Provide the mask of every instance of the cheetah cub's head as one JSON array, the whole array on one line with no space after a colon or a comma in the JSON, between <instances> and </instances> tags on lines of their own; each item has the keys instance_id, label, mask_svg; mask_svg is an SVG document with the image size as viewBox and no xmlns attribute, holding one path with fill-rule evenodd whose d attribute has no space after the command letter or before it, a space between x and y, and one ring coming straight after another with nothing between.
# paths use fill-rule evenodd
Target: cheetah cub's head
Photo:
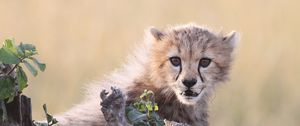
<instances>
[{"instance_id":1,"label":"cheetah cub's head","mask_svg":"<svg viewBox=\"0 0 300 126\"><path fill-rule=\"evenodd\" d=\"M224 82L227 78L229 69L233 58L232 54L237 37L236 33L232 32L226 35L219 35L214 33L209 30L196 25L189 24L189 25L173 27L165 30L160 30L153 28L149 29L154 41L151 50L151 78L156 82L157 86L163 88L166 94L175 93L178 100L184 104L195 104L202 98L208 97L219 82Z\"/></svg>"}]
</instances>

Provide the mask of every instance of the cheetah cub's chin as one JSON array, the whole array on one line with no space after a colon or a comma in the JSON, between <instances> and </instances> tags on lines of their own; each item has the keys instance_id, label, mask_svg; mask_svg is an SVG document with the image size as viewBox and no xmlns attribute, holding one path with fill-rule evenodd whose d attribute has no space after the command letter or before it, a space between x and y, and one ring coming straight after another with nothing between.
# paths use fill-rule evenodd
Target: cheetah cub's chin
<instances>
[{"instance_id":1,"label":"cheetah cub's chin","mask_svg":"<svg viewBox=\"0 0 300 126\"><path fill-rule=\"evenodd\" d=\"M190 89L184 90L186 91L177 92L176 94L178 98L182 103L187 104L196 104L201 98L205 89L205 87L203 87L200 89L201 90L197 92Z\"/></svg>"}]
</instances>

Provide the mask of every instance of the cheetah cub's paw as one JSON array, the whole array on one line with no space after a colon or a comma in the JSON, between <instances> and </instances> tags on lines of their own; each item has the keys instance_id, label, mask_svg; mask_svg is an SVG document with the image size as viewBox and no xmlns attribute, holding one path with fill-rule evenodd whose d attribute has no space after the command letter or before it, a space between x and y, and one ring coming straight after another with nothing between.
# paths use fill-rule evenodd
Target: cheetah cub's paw
<instances>
[{"instance_id":1,"label":"cheetah cub's paw","mask_svg":"<svg viewBox=\"0 0 300 126\"><path fill-rule=\"evenodd\" d=\"M111 93L107 92L106 90L102 90L100 94L100 99L101 97L102 101L100 104L102 106L101 109L102 112L104 116L108 126L123 126L127 125L125 115L125 97L121 91L121 90L114 87L111 87Z\"/></svg>"}]
</instances>

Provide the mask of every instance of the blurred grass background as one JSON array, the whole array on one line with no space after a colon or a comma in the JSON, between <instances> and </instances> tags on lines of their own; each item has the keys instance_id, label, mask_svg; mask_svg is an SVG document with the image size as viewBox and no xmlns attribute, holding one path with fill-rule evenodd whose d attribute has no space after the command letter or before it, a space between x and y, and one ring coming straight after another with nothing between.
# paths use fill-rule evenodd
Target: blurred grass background
<instances>
[{"instance_id":1,"label":"blurred grass background","mask_svg":"<svg viewBox=\"0 0 300 126\"><path fill-rule=\"evenodd\" d=\"M224 31L236 30L242 34L241 41L238 46L236 58L231 74L231 80L225 85L219 87L211 102L210 113L211 126L300 126L300 88L299 84L300 70L300 39L298 34L300 26L300 0L253 0L249 1L237 0L193 0L189 1L175 0L170 1L164 0L133 0L129 1L121 0L112 1L94 0L0 0L0 37L1 41L7 38L14 37L17 42L21 41L35 44L40 54L40 59L47 63L47 70L36 78L30 78L30 86L26 89L25 94L29 95L32 99L34 119L43 119L42 104L47 103L48 107L52 113L60 113L67 110L74 104L80 102L84 96L82 89L83 85L102 76L119 67L135 43L143 39L144 29L150 26L162 28L168 25L181 24L192 22L206 25L218 32L222 27Z\"/></svg>"}]
</instances>

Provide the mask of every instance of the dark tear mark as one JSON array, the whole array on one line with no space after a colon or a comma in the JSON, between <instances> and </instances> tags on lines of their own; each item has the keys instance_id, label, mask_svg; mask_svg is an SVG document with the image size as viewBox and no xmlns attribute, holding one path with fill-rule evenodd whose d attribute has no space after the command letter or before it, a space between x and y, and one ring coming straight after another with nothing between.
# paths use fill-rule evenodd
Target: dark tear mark
<instances>
[{"instance_id":1,"label":"dark tear mark","mask_svg":"<svg viewBox=\"0 0 300 126\"><path fill-rule=\"evenodd\" d=\"M203 84L204 82L204 80L201 74L200 70L201 66L200 65L200 61L198 67L198 72L201 80Z\"/></svg>"},{"instance_id":2,"label":"dark tear mark","mask_svg":"<svg viewBox=\"0 0 300 126\"><path fill-rule=\"evenodd\" d=\"M175 79L177 81L180 74L181 74L182 70L182 66L180 64L179 68L180 67L179 73L177 75Z\"/></svg>"}]
</instances>

